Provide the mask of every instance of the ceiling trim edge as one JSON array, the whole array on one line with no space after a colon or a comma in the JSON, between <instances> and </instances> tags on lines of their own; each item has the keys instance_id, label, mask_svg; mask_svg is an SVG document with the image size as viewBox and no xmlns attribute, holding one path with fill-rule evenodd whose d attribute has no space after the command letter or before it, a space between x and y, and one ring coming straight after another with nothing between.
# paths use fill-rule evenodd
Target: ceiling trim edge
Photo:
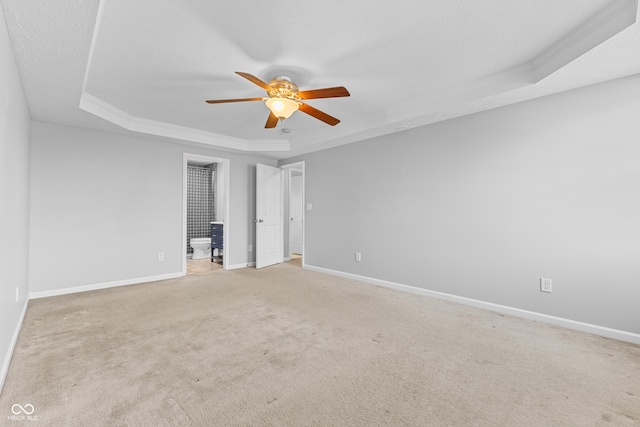
<instances>
[{"instance_id":1,"label":"ceiling trim edge","mask_svg":"<svg viewBox=\"0 0 640 427\"><path fill-rule=\"evenodd\" d=\"M134 116L94 96L87 92L87 87L89 76L93 61L94 54L107 0L100 0L99 4L86 67L83 82L79 108L103 119L129 130L154 135L207 144L219 147L248 151L290 151L290 141L285 139L275 140L247 140L214 133L168 123L146 119Z\"/></svg>"},{"instance_id":2,"label":"ceiling trim edge","mask_svg":"<svg viewBox=\"0 0 640 427\"><path fill-rule=\"evenodd\" d=\"M531 70L536 82L540 81L590 50L632 25L636 22L638 0L625 0L620 2L613 2L580 26L530 62Z\"/></svg>"},{"instance_id":3,"label":"ceiling trim edge","mask_svg":"<svg viewBox=\"0 0 640 427\"><path fill-rule=\"evenodd\" d=\"M248 151L290 151L290 144L288 140L256 140L248 141L243 139L230 137L164 122L140 118L129 114L88 93L82 93L79 107L83 110L126 129L137 132L212 145L219 147Z\"/></svg>"},{"instance_id":4,"label":"ceiling trim edge","mask_svg":"<svg viewBox=\"0 0 640 427\"><path fill-rule=\"evenodd\" d=\"M447 105L451 106L513 90L537 83L622 31L636 22L638 0L622 0L608 5L580 26L536 57L519 65L455 86L451 87L426 95L432 102L437 102L439 106ZM417 110L423 104L423 100L418 100L414 103L408 103L396 110L396 117L402 117ZM365 130L380 122L385 117L381 116L372 117L360 127ZM402 124L411 122L410 127L425 125L415 117L411 121L401 120ZM384 126L390 129L397 126L398 122ZM428 114L422 116L427 118Z\"/></svg>"}]
</instances>

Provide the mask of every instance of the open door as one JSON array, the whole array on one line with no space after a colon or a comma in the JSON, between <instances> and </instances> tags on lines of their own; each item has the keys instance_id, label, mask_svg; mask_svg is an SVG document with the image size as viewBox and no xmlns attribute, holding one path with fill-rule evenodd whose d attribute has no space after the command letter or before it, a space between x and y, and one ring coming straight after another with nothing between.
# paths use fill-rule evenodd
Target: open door
<instances>
[{"instance_id":1,"label":"open door","mask_svg":"<svg viewBox=\"0 0 640 427\"><path fill-rule=\"evenodd\" d=\"M256 269L283 262L283 240L282 217L283 198L282 193L282 170L277 168L257 163L256 187Z\"/></svg>"}]
</instances>

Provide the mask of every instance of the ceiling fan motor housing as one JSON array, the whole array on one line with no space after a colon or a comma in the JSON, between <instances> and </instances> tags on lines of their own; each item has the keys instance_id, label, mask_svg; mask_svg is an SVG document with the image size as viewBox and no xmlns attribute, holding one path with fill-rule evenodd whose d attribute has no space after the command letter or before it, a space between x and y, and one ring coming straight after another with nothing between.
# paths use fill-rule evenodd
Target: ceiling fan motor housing
<instances>
[{"instance_id":1,"label":"ceiling fan motor housing","mask_svg":"<svg viewBox=\"0 0 640 427\"><path fill-rule=\"evenodd\" d=\"M278 76L267 85L272 89L268 91L270 97L286 98L294 100L299 100L299 94L298 96L299 89L297 85L292 82L290 77L286 76Z\"/></svg>"}]
</instances>

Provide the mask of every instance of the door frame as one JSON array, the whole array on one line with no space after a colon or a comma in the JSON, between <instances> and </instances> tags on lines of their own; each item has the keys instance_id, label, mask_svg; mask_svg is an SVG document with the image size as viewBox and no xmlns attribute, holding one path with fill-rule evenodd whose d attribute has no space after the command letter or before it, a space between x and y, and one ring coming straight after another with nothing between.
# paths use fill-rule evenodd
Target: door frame
<instances>
[{"instance_id":1,"label":"door frame","mask_svg":"<svg viewBox=\"0 0 640 427\"><path fill-rule=\"evenodd\" d=\"M284 164L278 166L282 169L285 170L290 178L290 169L300 170L302 173L302 203L303 207L302 212L302 267L305 268L306 250L306 239L305 235L306 223L306 184L305 161L301 161L292 163ZM291 253L290 244L288 245L289 251L289 259ZM289 222L289 216L286 217L287 227ZM290 192L290 179L288 184ZM290 232L289 237L290 239Z\"/></svg>"},{"instance_id":2,"label":"door frame","mask_svg":"<svg viewBox=\"0 0 640 427\"><path fill-rule=\"evenodd\" d=\"M230 248L229 243L231 240L229 236L230 226L229 204L230 160L225 158L183 152L183 194L182 217L182 231L181 248L180 252L182 255L182 276L186 276L187 266L187 250L186 246L187 230L187 166L189 161L193 161L211 163L223 163L223 169L222 174L218 174L217 179L222 178L224 192L223 196L224 214L224 221L223 244L224 249L223 264L223 269L228 269L228 262L230 254Z\"/></svg>"}]
</instances>

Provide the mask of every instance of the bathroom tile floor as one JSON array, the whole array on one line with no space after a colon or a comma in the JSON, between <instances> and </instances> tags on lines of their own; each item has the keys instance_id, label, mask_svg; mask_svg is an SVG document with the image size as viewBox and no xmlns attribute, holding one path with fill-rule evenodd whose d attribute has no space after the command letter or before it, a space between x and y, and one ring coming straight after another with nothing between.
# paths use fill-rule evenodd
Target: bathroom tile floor
<instances>
[{"instance_id":1,"label":"bathroom tile floor","mask_svg":"<svg viewBox=\"0 0 640 427\"><path fill-rule=\"evenodd\" d=\"M223 266L221 262L212 262L208 259L201 259L197 260L187 259L187 274L210 272L216 270L222 270Z\"/></svg>"}]
</instances>

